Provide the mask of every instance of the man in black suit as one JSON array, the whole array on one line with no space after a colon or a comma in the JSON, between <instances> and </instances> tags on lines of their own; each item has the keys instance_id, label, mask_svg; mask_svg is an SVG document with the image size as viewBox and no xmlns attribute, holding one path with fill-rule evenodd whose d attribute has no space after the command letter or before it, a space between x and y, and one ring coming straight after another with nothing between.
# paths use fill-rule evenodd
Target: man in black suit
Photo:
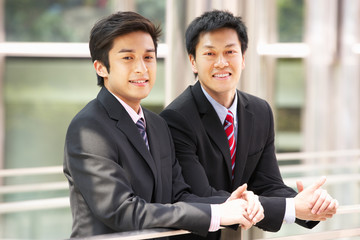
<instances>
[{"instance_id":1,"label":"man in black suit","mask_svg":"<svg viewBox=\"0 0 360 240\"><path fill-rule=\"evenodd\" d=\"M192 193L202 196L226 195L242 184L247 183L249 189L259 196L265 212L265 217L257 226L268 231L278 231L283 222L296 222L301 225L310 228L314 227L320 220L324 220L330 217L336 212L337 202L324 190L320 188L327 179L323 178L304 190L301 182L298 182L299 194L284 184L280 173L275 154L274 139L274 126L272 112L268 103L261 99L236 89L242 70L245 66L245 53L248 42L246 27L240 17L235 17L230 12L213 10L205 13L194 20L186 30L186 46L193 72L198 80L194 85L189 87L178 97L160 114L167 122L170 128L175 145L176 155L181 166L184 179L191 187ZM235 127L230 135L224 129L224 125Z\"/></svg>"},{"instance_id":2,"label":"man in black suit","mask_svg":"<svg viewBox=\"0 0 360 240\"><path fill-rule=\"evenodd\" d=\"M68 180L70 188L70 201L73 218L72 237L82 237L117 232L160 227L185 229L204 236L210 231L216 231L220 225L240 224L246 229L263 218L263 209L256 197L243 186L234 191L233 196L201 198L189 193L189 186L185 183L181 174L181 169L176 159L172 139L166 122L157 115L140 106L140 101L148 95L155 81L157 40L160 32L150 21L138 14L131 12L118 12L96 23L91 32L89 45L92 59L98 78L98 85L102 87L97 98L88 103L74 118L70 124L66 135L64 165L64 173Z\"/></svg>"}]
</instances>

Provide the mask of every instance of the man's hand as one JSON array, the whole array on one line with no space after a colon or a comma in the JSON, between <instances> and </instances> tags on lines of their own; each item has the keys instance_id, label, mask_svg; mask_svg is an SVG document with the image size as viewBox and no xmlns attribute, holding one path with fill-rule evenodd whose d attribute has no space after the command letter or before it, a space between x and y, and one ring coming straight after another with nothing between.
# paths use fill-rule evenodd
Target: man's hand
<instances>
[{"instance_id":1,"label":"man's hand","mask_svg":"<svg viewBox=\"0 0 360 240\"><path fill-rule=\"evenodd\" d=\"M297 181L298 194L295 198L295 203L296 217L303 220L323 221L327 219L332 217L336 212L338 206L338 202L329 195L326 190L321 189L321 186L326 182L326 177L322 177L312 185L305 189L301 181Z\"/></svg>"},{"instance_id":2,"label":"man's hand","mask_svg":"<svg viewBox=\"0 0 360 240\"><path fill-rule=\"evenodd\" d=\"M242 199L246 201L247 203L246 210L248 217L248 218L254 225L260 221L264 218L264 210L259 200L259 197L256 195L251 191L247 191L247 184L243 184L243 185L237 188L231 195L228 199L227 201L229 201L237 199Z\"/></svg>"},{"instance_id":3,"label":"man's hand","mask_svg":"<svg viewBox=\"0 0 360 240\"><path fill-rule=\"evenodd\" d=\"M227 201L219 205L220 207L221 218L220 219L220 225L225 226L227 226L235 224L240 224L242 228L246 230L250 228L253 225L246 211L247 203L245 200L241 199L232 199L234 200Z\"/></svg>"}]
</instances>

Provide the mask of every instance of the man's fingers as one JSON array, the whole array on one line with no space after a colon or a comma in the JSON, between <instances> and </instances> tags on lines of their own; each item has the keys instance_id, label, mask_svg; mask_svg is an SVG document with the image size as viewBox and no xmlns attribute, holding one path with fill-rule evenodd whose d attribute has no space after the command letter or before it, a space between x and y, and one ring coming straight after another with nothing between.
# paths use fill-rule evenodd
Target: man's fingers
<instances>
[{"instance_id":1,"label":"man's fingers","mask_svg":"<svg viewBox=\"0 0 360 240\"><path fill-rule=\"evenodd\" d=\"M252 219L254 210L255 210L257 198L256 197L252 191L247 191L244 195L245 199L248 203L247 210L248 216L249 214L250 219Z\"/></svg>"},{"instance_id":2,"label":"man's fingers","mask_svg":"<svg viewBox=\"0 0 360 240\"><path fill-rule=\"evenodd\" d=\"M254 225L260 221L264 218L264 211L262 206L260 204L258 211L257 211L252 219L252 222Z\"/></svg>"},{"instance_id":3,"label":"man's fingers","mask_svg":"<svg viewBox=\"0 0 360 240\"><path fill-rule=\"evenodd\" d=\"M240 217L243 219L240 221L241 227L242 229L247 230L252 227L253 224L252 223L250 220L244 217Z\"/></svg>"},{"instance_id":4,"label":"man's fingers","mask_svg":"<svg viewBox=\"0 0 360 240\"><path fill-rule=\"evenodd\" d=\"M312 201L313 205L314 204L311 210L312 214L317 214L321 206L322 206L326 199L328 194L326 190L317 189L314 194L315 195L313 196L318 195L318 197L314 202Z\"/></svg>"},{"instance_id":5,"label":"man's fingers","mask_svg":"<svg viewBox=\"0 0 360 240\"><path fill-rule=\"evenodd\" d=\"M310 202L308 204L308 208L313 209L315 204L318 200L320 196L322 191L321 189L318 189L314 191L311 198Z\"/></svg>"},{"instance_id":6,"label":"man's fingers","mask_svg":"<svg viewBox=\"0 0 360 240\"><path fill-rule=\"evenodd\" d=\"M317 212L317 214L320 214L328 210L330 210L330 206L332 202L332 200L331 196L327 194L326 198L325 199Z\"/></svg>"}]
</instances>

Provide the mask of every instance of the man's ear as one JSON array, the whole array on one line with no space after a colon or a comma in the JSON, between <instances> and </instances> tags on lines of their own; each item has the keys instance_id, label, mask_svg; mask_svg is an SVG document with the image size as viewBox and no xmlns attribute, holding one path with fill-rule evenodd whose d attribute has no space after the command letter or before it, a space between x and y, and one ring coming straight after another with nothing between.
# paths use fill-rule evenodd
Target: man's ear
<instances>
[{"instance_id":1,"label":"man's ear","mask_svg":"<svg viewBox=\"0 0 360 240\"><path fill-rule=\"evenodd\" d=\"M108 76L108 72L106 67L105 67L103 63L97 60L95 60L93 64L97 74L102 77L104 78Z\"/></svg>"},{"instance_id":2,"label":"man's ear","mask_svg":"<svg viewBox=\"0 0 360 240\"><path fill-rule=\"evenodd\" d=\"M191 64L192 70L194 73L198 73L198 71L196 65L195 57L191 54L187 55L189 56L189 59Z\"/></svg>"}]
</instances>

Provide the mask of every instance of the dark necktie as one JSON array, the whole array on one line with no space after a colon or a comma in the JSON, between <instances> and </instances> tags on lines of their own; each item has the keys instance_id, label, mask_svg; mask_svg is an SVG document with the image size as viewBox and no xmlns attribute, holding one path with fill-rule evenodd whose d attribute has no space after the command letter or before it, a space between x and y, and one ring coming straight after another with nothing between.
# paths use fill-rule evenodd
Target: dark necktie
<instances>
[{"instance_id":1,"label":"dark necktie","mask_svg":"<svg viewBox=\"0 0 360 240\"><path fill-rule=\"evenodd\" d=\"M234 178L234 169L236 153L236 145L234 131L234 118L232 113L229 109L224 123L224 129L227 136L230 150L231 161L232 165L232 178Z\"/></svg>"},{"instance_id":2,"label":"dark necktie","mask_svg":"<svg viewBox=\"0 0 360 240\"><path fill-rule=\"evenodd\" d=\"M145 125L143 118L138 118L140 119L136 122L136 126L137 126L142 137L148 149L149 149L149 146L146 132Z\"/></svg>"}]
</instances>

